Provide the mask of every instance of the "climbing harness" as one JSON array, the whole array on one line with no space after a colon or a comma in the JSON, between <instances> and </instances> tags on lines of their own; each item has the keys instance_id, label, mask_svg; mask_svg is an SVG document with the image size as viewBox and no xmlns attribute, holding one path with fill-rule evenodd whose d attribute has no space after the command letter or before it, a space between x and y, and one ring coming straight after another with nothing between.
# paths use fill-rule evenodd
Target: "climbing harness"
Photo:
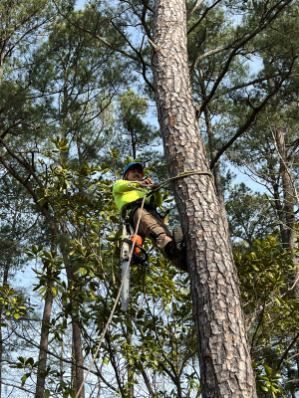
<instances>
[{"instance_id":1,"label":"climbing harness","mask_svg":"<svg viewBox=\"0 0 299 398\"><path fill-rule=\"evenodd\" d=\"M133 241L130 249L128 261L126 269L123 273L121 283L116 297L108 319L102 332L100 336L98 344L95 351L92 355L92 359L85 374L82 382L79 389L76 394L75 398L79 398L84 385L87 378L91 370L92 363L95 363L96 359L101 347L103 342L109 326L112 321L117 305L121 297L123 289L124 284L126 279L126 275L129 271L130 264L133 257L134 250L135 246L135 241ZM205 175L213 177L212 173L208 172L209 171L204 172L199 170L189 170L184 172L180 173L176 176L170 178L159 184L158 188L153 189L148 195L152 194L154 192L170 182L178 179L183 178L194 175ZM141 212L138 218L134 232L134 236L138 234L139 227L141 219ZM145 195L141 203L140 208L143 209L147 195Z\"/></svg>"}]
</instances>

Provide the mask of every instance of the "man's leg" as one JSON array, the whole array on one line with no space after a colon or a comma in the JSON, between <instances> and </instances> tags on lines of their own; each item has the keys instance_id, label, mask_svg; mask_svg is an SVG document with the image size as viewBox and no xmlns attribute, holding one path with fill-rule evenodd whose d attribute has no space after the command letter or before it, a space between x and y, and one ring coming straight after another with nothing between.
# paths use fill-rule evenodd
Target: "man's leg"
<instances>
[{"instance_id":1,"label":"man's leg","mask_svg":"<svg viewBox=\"0 0 299 398\"><path fill-rule=\"evenodd\" d=\"M155 244L174 265L180 268L185 271L187 271L187 268L184 250L179 250L176 246L176 244L170 232L159 216L145 209L138 208L133 215L133 223L135 228L139 219L140 219L140 222L138 230L139 234L145 237L151 238Z\"/></svg>"},{"instance_id":2,"label":"man's leg","mask_svg":"<svg viewBox=\"0 0 299 398\"><path fill-rule=\"evenodd\" d=\"M139 229L137 233L145 237L151 238L159 249L163 250L167 244L173 240L169 231L158 215L155 215L151 212L146 209L137 208L133 215L133 221L135 228L139 219L140 219Z\"/></svg>"}]
</instances>

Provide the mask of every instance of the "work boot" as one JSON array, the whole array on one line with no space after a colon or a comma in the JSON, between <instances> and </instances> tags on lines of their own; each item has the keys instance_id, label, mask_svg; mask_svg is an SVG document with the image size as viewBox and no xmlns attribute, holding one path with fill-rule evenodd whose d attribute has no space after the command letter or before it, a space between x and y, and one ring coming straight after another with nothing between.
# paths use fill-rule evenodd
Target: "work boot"
<instances>
[{"instance_id":1,"label":"work boot","mask_svg":"<svg viewBox=\"0 0 299 398\"><path fill-rule=\"evenodd\" d=\"M173 239L165 246L164 251L165 256L177 267L186 272L188 272L188 270L186 260L186 251L184 246L180 250L177 246L176 243Z\"/></svg>"},{"instance_id":2,"label":"work boot","mask_svg":"<svg viewBox=\"0 0 299 398\"><path fill-rule=\"evenodd\" d=\"M174 228L172 232L172 235L175 242L176 246L179 250L183 250L185 246L184 237L182 229L180 226L178 226Z\"/></svg>"}]
</instances>

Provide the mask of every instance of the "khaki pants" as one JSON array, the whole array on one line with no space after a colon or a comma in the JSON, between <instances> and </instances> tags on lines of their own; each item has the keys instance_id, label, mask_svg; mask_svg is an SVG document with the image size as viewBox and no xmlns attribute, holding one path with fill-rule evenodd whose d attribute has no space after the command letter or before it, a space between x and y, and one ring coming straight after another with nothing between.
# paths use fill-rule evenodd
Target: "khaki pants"
<instances>
[{"instance_id":1,"label":"khaki pants","mask_svg":"<svg viewBox=\"0 0 299 398\"><path fill-rule=\"evenodd\" d=\"M155 245L161 250L163 250L167 244L173 240L169 231L165 224L163 222L160 216L153 210L153 211L145 209L138 208L134 213L132 219L135 228L140 216L140 222L138 232L140 236L151 238Z\"/></svg>"}]
</instances>

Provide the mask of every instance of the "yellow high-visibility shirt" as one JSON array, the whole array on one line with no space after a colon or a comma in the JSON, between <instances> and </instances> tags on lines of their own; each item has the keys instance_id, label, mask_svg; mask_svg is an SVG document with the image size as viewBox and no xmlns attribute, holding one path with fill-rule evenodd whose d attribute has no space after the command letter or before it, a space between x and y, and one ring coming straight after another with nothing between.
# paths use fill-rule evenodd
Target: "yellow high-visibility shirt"
<instances>
[{"instance_id":1,"label":"yellow high-visibility shirt","mask_svg":"<svg viewBox=\"0 0 299 398\"><path fill-rule=\"evenodd\" d=\"M137 200L142 199L150 192L150 188L142 187L137 182L126 180L121 179L116 181L113 186L113 195L115 203L120 213L124 206ZM150 205L154 207L158 207L162 204L162 199L160 194L158 191L150 195L146 199L145 204Z\"/></svg>"}]
</instances>

